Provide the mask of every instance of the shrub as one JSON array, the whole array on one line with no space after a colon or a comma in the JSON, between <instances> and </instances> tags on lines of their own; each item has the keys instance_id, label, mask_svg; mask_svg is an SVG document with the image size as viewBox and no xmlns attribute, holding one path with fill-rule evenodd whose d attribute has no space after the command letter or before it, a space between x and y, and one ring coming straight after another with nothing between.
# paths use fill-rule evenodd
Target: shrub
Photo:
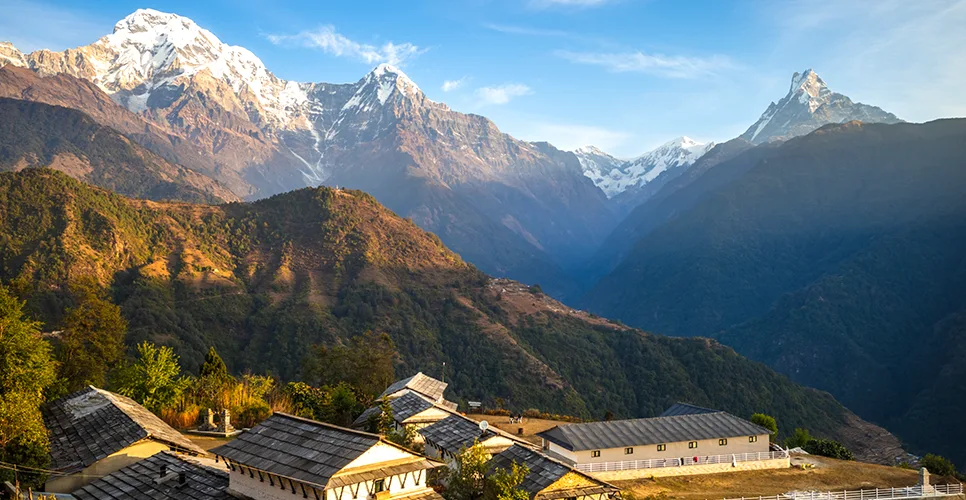
<instances>
[{"instance_id":1,"label":"shrub","mask_svg":"<svg viewBox=\"0 0 966 500\"><path fill-rule=\"evenodd\" d=\"M234 427L239 428L251 428L266 419L271 415L271 409L267 403L263 401L257 400L248 405L238 408L237 412L233 412L232 422Z\"/></svg>"},{"instance_id":2,"label":"shrub","mask_svg":"<svg viewBox=\"0 0 966 500\"><path fill-rule=\"evenodd\" d=\"M836 441L828 439L812 439L803 447L805 451L811 454L844 460L855 460L854 454L840 443Z\"/></svg>"},{"instance_id":3,"label":"shrub","mask_svg":"<svg viewBox=\"0 0 966 500\"><path fill-rule=\"evenodd\" d=\"M927 454L920 459L920 465L925 468L931 473L936 475L954 477L958 474L954 464L945 457L932 454Z\"/></svg>"}]
</instances>

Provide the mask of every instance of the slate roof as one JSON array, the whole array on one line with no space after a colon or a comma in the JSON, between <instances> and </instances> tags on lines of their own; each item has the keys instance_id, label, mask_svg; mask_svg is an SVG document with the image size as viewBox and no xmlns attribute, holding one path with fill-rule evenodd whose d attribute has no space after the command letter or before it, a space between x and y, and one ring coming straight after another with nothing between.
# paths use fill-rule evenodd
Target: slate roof
<instances>
[{"instance_id":1,"label":"slate roof","mask_svg":"<svg viewBox=\"0 0 966 500\"><path fill-rule=\"evenodd\" d=\"M477 439L483 440L496 435L494 431L488 429L485 433L481 433L478 423L458 415L452 415L417 431L425 440L454 455L464 448L471 446Z\"/></svg>"},{"instance_id":2,"label":"slate roof","mask_svg":"<svg viewBox=\"0 0 966 500\"><path fill-rule=\"evenodd\" d=\"M564 498L601 493L616 493L619 489L605 482L595 479L541 453L519 445L514 445L506 450L493 456L489 464L491 470L498 467L509 471L513 463L524 465L530 470L519 487L524 490L533 498L568 473L573 472L585 477L596 484L592 486L578 487L540 495L541 498Z\"/></svg>"},{"instance_id":3,"label":"slate roof","mask_svg":"<svg viewBox=\"0 0 966 500\"><path fill-rule=\"evenodd\" d=\"M78 500L226 500L232 498L227 492L229 477L223 466L219 467L213 460L192 458L169 452L161 452L101 478L74 492L73 496ZM178 474L182 472L186 473L186 483L180 486ZM160 472L162 465L166 466L166 479L161 480Z\"/></svg>"},{"instance_id":4,"label":"slate roof","mask_svg":"<svg viewBox=\"0 0 966 500\"><path fill-rule=\"evenodd\" d=\"M69 473L77 472L110 455L142 440L149 439L163 443L175 449L198 455L206 455L204 451L149 411L127 397L92 387L88 387L52 402L44 407L43 418L50 437L51 469Z\"/></svg>"},{"instance_id":5,"label":"slate roof","mask_svg":"<svg viewBox=\"0 0 966 500\"><path fill-rule=\"evenodd\" d=\"M389 402L393 412L393 417L396 422L403 423L408 419L418 414L435 406L432 402L412 391L408 391L400 397L391 399ZM381 405L376 405L366 410L353 422L352 426L359 426L365 424L372 415L377 415L381 414Z\"/></svg>"},{"instance_id":6,"label":"slate roof","mask_svg":"<svg viewBox=\"0 0 966 500\"><path fill-rule=\"evenodd\" d=\"M712 413L689 414L674 416L561 425L539 433L539 436L573 451L592 450L686 441L769 434L768 430L750 422L721 411Z\"/></svg>"},{"instance_id":7,"label":"slate roof","mask_svg":"<svg viewBox=\"0 0 966 500\"><path fill-rule=\"evenodd\" d=\"M215 454L243 465L325 489L336 474L365 452L380 442L386 442L379 435L344 428L282 413L275 413L267 419L250 430L242 433L236 439L210 451ZM422 468L433 468L442 465L422 458Z\"/></svg>"},{"instance_id":8,"label":"slate roof","mask_svg":"<svg viewBox=\"0 0 966 500\"><path fill-rule=\"evenodd\" d=\"M439 401L443 399L443 394L448 384L419 372L410 377L398 381L389 386L379 397L382 398L408 388L430 398L433 401Z\"/></svg>"},{"instance_id":9,"label":"slate roof","mask_svg":"<svg viewBox=\"0 0 966 500\"><path fill-rule=\"evenodd\" d=\"M662 417L695 414L714 413L720 411L694 405L687 403L678 402L668 408L659 416Z\"/></svg>"}]
</instances>

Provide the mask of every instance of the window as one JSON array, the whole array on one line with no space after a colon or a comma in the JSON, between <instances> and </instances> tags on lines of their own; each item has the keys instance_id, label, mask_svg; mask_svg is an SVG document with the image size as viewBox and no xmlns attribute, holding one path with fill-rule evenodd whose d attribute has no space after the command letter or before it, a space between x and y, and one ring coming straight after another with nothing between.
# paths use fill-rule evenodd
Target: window
<instances>
[{"instance_id":1,"label":"window","mask_svg":"<svg viewBox=\"0 0 966 500\"><path fill-rule=\"evenodd\" d=\"M697 441L690 441L688 444L689 449L695 449L699 446L698 445Z\"/></svg>"},{"instance_id":2,"label":"window","mask_svg":"<svg viewBox=\"0 0 966 500\"><path fill-rule=\"evenodd\" d=\"M633 454L634 450L633 447L629 447L624 450L625 455L629 455Z\"/></svg>"},{"instance_id":3,"label":"window","mask_svg":"<svg viewBox=\"0 0 966 500\"><path fill-rule=\"evenodd\" d=\"M385 480L383 479L379 479L374 481L373 488L372 494L373 492L373 494L381 492L385 490Z\"/></svg>"},{"instance_id":4,"label":"window","mask_svg":"<svg viewBox=\"0 0 966 500\"><path fill-rule=\"evenodd\" d=\"M749 443L756 443L758 440L758 436L749 436Z\"/></svg>"},{"instance_id":5,"label":"window","mask_svg":"<svg viewBox=\"0 0 966 500\"><path fill-rule=\"evenodd\" d=\"M666 444L658 444L657 447L657 451L660 452L666 451Z\"/></svg>"},{"instance_id":6,"label":"window","mask_svg":"<svg viewBox=\"0 0 966 500\"><path fill-rule=\"evenodd\" d=\"M600 450L593 450L591 453L592 458L597 458L601 456L601 454Z\"/></svg>"},{"instance_id":7,"label":"window","mask_svg":"<svg viewBox=\"0 0 966 500\"><path fill-rule=\"evenodd\" d=\"M719 446L723 446L727 445L727 439L719 439Z\"/></svg>"}]
</instances>

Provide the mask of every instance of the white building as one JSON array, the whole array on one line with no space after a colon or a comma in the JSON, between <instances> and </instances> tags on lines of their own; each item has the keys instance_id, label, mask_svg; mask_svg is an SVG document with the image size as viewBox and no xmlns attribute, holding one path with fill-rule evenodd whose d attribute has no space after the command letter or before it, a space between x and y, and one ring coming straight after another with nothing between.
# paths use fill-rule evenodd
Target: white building
<instances>
[{"instance_id":1,"label":"white building","mask_svg":"<svg viewBox=\"0 0 966 500\"><path fill-rule=\"evenodd\" d=\"M301 498L333 500L442 500L441 496L427 486L427 473L443 464L415 454L377 435L280 413L275 413L262 423L212 452L229 466L229 494L237 498L259 500L275 500Z\"/></svg>"}]
</instances>

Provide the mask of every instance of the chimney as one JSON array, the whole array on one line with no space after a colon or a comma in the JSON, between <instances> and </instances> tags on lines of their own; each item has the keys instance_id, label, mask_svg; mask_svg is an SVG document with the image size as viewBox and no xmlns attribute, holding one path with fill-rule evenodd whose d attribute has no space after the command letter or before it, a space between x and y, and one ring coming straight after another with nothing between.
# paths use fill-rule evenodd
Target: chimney
<instances>
[{"instance_id":1,"label":"chimney","mask_svg":"<svg viewBox=\"0 0 966 500\"><path fill-rule=\"evenodd\" d=\"M160 467L160 471L159 478L164 478L167 474L167 466L166 464L162 464Z\"/></svg>"},{"instance_id":2,"label":"chimney","mask_svg":"<svg viewBox=\"0 0 966 500\"><path fill-rule=\"evenodd\" d=\"M185 485L187 481L187 477L186 472L182 471L183 472L180 472L178 476L178 480L179 486L183 486Z\"/></svg>"}]
</instances>

